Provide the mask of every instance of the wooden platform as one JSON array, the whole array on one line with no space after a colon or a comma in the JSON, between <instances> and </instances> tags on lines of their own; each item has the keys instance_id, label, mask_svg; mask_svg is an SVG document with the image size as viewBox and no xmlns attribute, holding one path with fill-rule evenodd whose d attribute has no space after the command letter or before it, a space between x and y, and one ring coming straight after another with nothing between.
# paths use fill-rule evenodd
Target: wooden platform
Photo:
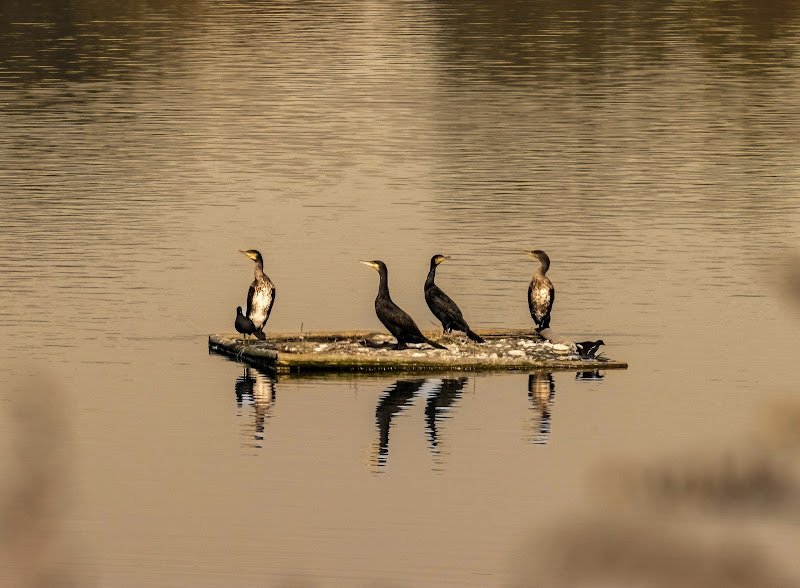
<instances>
[{"instance_id":1,"label":"wooden platform","mask_svg":"<svg viewBox=\"0 0 800 588\"><path fill-rule=\"evenodd\" d=\"M447 346L448 350L439 350L424 346L394 350L394 339L387 335L369 332L270 333L266 341L250 341L246 347L240 334L213 334L208 337L209 352L220 354L262 369L283 373L356 372L485 371L550 369L565 370L626 369L627 363L606 358L582 359L569 349L569 341L551 338L560 342L554 345L530 330L496 329L486 329L477 331L487 342L478 345L462 337L442 337L440 333L428 332L426 336Z\"/></svg>"}]
</instances>

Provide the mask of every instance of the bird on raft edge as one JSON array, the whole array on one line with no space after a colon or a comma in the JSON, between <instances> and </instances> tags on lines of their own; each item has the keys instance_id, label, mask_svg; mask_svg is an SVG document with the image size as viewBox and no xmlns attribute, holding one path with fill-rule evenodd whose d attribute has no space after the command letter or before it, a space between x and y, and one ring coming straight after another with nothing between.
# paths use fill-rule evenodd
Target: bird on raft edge
<instances>
[{"instance_id":1,"label":"bird on raft edge","mask_svg":"<svg viewBox=\"0 0 800 588\"><path fill-rule=\"evenodd\" d=\"M548 255L542 250L526 251L524 253L535 258L540 262L540 266L534 274L528 289L528 297L529 309L532 317L537 326L537 332L550 327L551 312L554 300L555 294L554 286L546 274L550 266L550 260Z\"/></svg>"},{"instance_id":2,"label":"bird on raft edge","mask_svg":"<svg viewBox=\"0 0 800 588\"><path fill-rule=\"evenodd\" d=\"M254 337L261 340L267 339L262 330L267 322L274 304L276 291L274 285L263 270L263 259L261 253L257 250L240 250L238 251L255 262L254 273L254 280L249 289L247 297L246 315L253 323L255 327Z\"/></svg>"},{"instance_id":3,"label":"bird on raft edge","mask_svg":"<svg viewBox=\"0 0 800 588\"><path fill-rule=\"evenodd\" d=\"M253 335L256 330L255 326L252 321L243 314L241 306L237 306L237 314L234 325L237 332L243 335L244 346L248 346L248 342L247 335Z\"/></svg>"},{"instance_id":4,"label":"bird on raft edge","mask_svg":"<svg viewBox=\"0 0 800 588\"><path fill-rule=\"evenodd\" d=\"M381 322L397 340L396 349L403 349L409 343L425 343L435 348L442 349L448 349L444 346L428 339L423 335L411 316L396 305L391 299L388 286L388 271L385 263L379 260L368 261L360 260L361 263L378 271L380 278L378 294L375 300L375 309L377 317Z\"/></svg>"},{"instance_id":5,"label":"bird on raft edge","mask_svg":"<svg viewBox=\"0 0 800 588\"><path fill-rule=\"evenodd\" d=\"M595 358L595 355L601 345L605 345L604 340L600 339L596 341L575 342L576 349L581 357L581 358L586 359Z\"/></svg>"},{"instance_id":6,"label":"bird on raft edge","mask_svg":"<svg viewBox=\"0 0 800 588\"><path fill-rule=\"evenodd\" d=\"M437 254L430 259L430 267L424 287L425 299L430 310L442 324L443 332L446 334L455 330L464 332L469 339L479 343L485 343L484 339L472 331L463 317L461 310L454 301L434 283L437 266L452 256Z\"/></svg>"}]
</instances>

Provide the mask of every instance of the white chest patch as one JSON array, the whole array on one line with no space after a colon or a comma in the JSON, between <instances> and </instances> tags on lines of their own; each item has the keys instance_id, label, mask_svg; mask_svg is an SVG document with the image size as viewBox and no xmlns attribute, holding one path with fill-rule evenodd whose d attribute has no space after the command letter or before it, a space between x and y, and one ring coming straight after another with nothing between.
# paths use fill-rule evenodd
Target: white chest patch
<instances>
[{"instance_id":1,"label":"white chest patch","mask_svg":"<svg viewBox=\"0 0 800 588\"><path fill-rule=\"evenodd\" d=\"M270 307L272 300L271 290L267 289L255 291L252 301L252 306L250 311L248 317L258 329L263 326L267 318L267 312Z\"/></svg>"}]
</instances>

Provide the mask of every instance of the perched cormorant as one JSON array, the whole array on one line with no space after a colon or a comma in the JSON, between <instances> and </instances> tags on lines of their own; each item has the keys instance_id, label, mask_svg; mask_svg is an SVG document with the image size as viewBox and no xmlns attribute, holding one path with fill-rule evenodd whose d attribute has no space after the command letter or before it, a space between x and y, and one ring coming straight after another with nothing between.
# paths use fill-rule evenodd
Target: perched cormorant
<instances>
[{"instance_id":1,"label":"perched cormorant","mask_svg":"<svg viewBox=\"0 0 800 588\"><path fill-rule=\"evenodd\" d=\"M235 330L243 335L244 343L247 346L247 334L254 334L256 330L255 326L250 319L243 315L241 305L237 309L237 315L235 321Z\"/></svg>"},{"instance_id":2,"label":"perched cormorant","mask_svg":"<svg viewBox=\"0 0 800 588\"><path fill-rule=\"evenodd\" d=\"M528 293L528 302L531 315L539 330L549 328L550 324L550 316L554 298L554 288L552 282L545 275L550 266L550 259L544 251L539 250L525 251L525 253L539 260L540 266L535 273L529 286Z\"/></svg>"},{"instance_id":3,"label":"perched cormorant","mask_svg":"<svg viewBox=\"0 0 800 588\"><path fill-rule=\"evenodd\" d=\"M579 342L575 343L578 352L581 357L585 359L594 358L596 353L598 350L600 345L604 345L603 339L595 341L589 341Z\"/></svg>"},{"instance_id":4,"label":"perched cormorant","mask_svg":"<svg viewBox=\"0 0 800 588\"><path fill-rule=\"evenodd\" d=\"M424 287L425 299L431 311L442 323L443 331L447 333L453 330L463 331L470 339L483 344L483 339L471 330L462 315L461 311L454 301L441 290L434 282L436 267L450 256L434 255L430 262L430 269Z\"/></svg>"},{"instance_id":5,"label":"perched cormorant","mask_svg":"<svg viewBox=\"0 0 800 588\"><path fill-rule=\"evenodd\" d=\"M388 285L388 272L385 263L376 259L375 261L360 261L360 263L367 265L378 271L380 278L378 294L375 300L376 315L383 324L397 340L397 349L402 349L407 343L426 343L436 348L445 349L447 348L424 337L416 324L411 317L391 300Z\"/></svg>"},{"instance_id":6,"label":"perched cormorant","mask_svg":"<svg viewBox=\"0 0 800 588\"><path fill-rule=\"evenodd\" d=\"M246 315L253 323L255 327L254 335L259 339L266 339L263 329L270 315L275 299L275 286L263 270L263 259L259 251L255 250L239 251L255 262L254 280L250 287L247 298L247 308Z\"/></svg>"}]
</instances>

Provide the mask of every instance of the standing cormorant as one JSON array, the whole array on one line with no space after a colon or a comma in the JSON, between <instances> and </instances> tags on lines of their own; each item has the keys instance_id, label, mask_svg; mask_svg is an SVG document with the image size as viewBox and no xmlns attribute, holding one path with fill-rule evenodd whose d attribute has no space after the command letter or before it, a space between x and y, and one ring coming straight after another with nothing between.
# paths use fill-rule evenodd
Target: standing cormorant
<instances>
[{"instance_id":1,"label":"standing cormorant","mask_svg":"<svg viewBox=\"0 0 800 588\"><path fill-rule=\"evenodd\" d=\"M237 309L237 315L235 321L235 330L243 335L245 347L247 344L247 334L254 334L256 330L255 326L251 320L242 314L242 308L240 305Z\"/></svg>"},{"instance_id":2,"label":"standing cormorant","mask_svg":"<svg viewBox=\"0 0 800 588\"><path fill-rule=\"evenodd\" d=\"M375 300L376 315L383 324L397 340L397 349L403 349L407 343L426 343L436 348L443 349L447 348L424 337L416 324L411 317L391 300L388 287L388 272L385 263L376 259L375 261L360 261L360 263L367 265L378 271L380 278L378 294Z\"/></svg>"},{"instance_id":3,"label":"standing cormorant","mask_svg":"<svg viewBox=\"0 0 800 588\"><path fill-rule=\"evenodd\" d=\"M454 330L462 331L473 341L484 343L483 339L471 330L463 317L461 311L454 301L441 290L434 282L436 269L439 264L451 257L436 254L432 257L430 263L430 269L424 287L425 299L432 313L441 321L444 333L448 333Z\"/></svg>"},{"instance_id":4,"label":"standing cormorant","mask_svg":"<svg viewBox=\"0 0 800 588\"><path fill-rule=\"evenodd\" d=\"M255 262L254 280L249 289L247 300L247 308L246 315L253 323L255 327L254 335L259 339L266 339L263 329L270 315L275 299L275 286L263 270L263 259L259 251L255 250L239 251Z\"/></svg>"},{"instance_id":5,"label":"standing cormorant","mask_svg":"<svg viewBox=\"0 0 800 588\"><path fill-rule=\"evenodd\" d=\"M531 315L539 330L549 328L550 324L550 316L554 298L554 288L552 282L545 275L550 266L550 260L548 256L544 251L538 250L524 252L540 261L540 266L535 273L529 286L528 293L528 302Z\"/></svg>"},{"instance_id":6,"label":"standing cormorant","mask_svg":"<svg viewBox=\"0 0 800 588\"><path fill-rule=\"evenodd\" d=\"M591 358L595 358L595 355L599 348L599 346L604 345L603 339L595 341L589 341L579 342L575 343L577 351L582 358L586 359Z\"/></svg>"}]
</instances>

